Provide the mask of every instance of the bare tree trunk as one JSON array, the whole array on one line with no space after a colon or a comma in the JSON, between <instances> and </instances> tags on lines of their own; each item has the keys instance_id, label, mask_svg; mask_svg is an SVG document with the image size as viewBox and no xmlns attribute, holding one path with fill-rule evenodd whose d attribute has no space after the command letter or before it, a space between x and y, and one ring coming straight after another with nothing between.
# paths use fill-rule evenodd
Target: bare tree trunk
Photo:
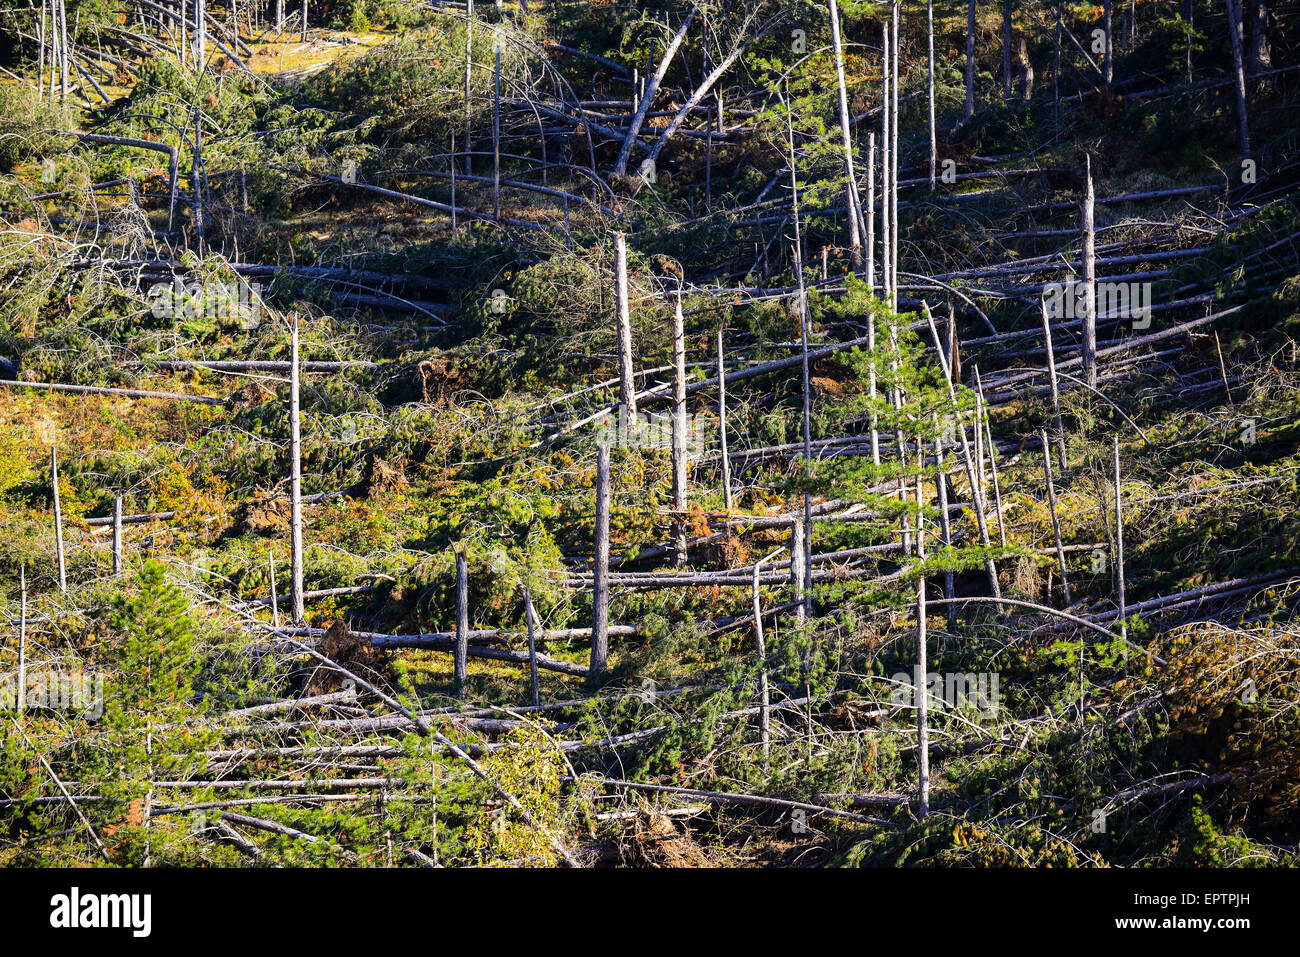
<instances>
[{"instance_id":1,"label":"bare tree trunk","mask_svg":"<svg viewBox=\"0 0 1300 957\"><path fill-rule=\"evenodd\" d=\"M978 366L974 368L985 437L988 451L988 457L993 485L995 504L995 511L998 519L1000 542L1003 548L1007 548L1007 542L998 471L996 459L997 451L991 432L991 427L981 383Z\"/></svg>"},{"instance_id":2,"label":"bare tree trunk","mask_svg":"<svg viewBox=\"0 0 1300 957\"><path fill-rule=\"evenodd\" d=\"M978 492L975 467L966 433L958 416L956 422L956 432L959 439L963 461L972 492L972 505L975 513L981 544L985 551L985 566L993 597L1001 598L996 566L989 552L991 545L982 497ZM939 355L953 409L955 414L958 407L958 401L948 365L941 346L938 332L927 304L923 302L922 307L936 350Z\"/></svg>"},{"instance_id":3,"label":"bare tree trunk","mask_svg":"<svg viewBox=\"0 0 1300 957\"><path fill-rule=\"evenodd\" d=\"M308 0L301 0L301 41L304 42L307 40L308 26Z\"/></svg>"},{"instance_id":4,"label":"bare tree trunk","mask_svg":"<svg viewBox=\"0 0 1300 957\"><path fill-rule=\"evenodd\" d=\"M1056 126L1060 127L1060 87L1059 83L1061 70L1061 43L1063 24L1063 8L1065 0L1056 0L1056 22L1054 34L1054 54L1053 87L1054 113Z\"/></svg>"},{"instance_id":5,"label":"bare tree trunk","mask_svg":"<svg viewBox=\"0 0 1300 957\"><path fill-rule=\"evenodd\" d=\"M838 8L836 0L829 0L829 6L837 81L838 103L846 181L846 197L852 267L857 270L861 264L861 238L858 227L858 219L855 199L856 187L843 55Z\"/></svg>"},{"instance_id":6,"label":"bare tree trunk","mask_svg":"<svg viewBox=\"0 0 1300 957\"><path fill-rule=\"evenodd\" d=\"M1004 101L1009 101L1012 93L1011 74L1012 18L1010 0L1003 0L1002 11L1002 37L1003 91Z\"/></svg>"},{"instance_id":7,"label":"bare tree trunk","mask_svg":"<svg viewBox=\"0 0 1300 957\"><path fill-rule=\"evenodd\" d=\"M524 591L525 611L530 669L530 702L533 707L540 707L540 694L535 632L536 626L536 616L530 590L526 585Z\"/></svg>"},{"instance_id":8,"label":"bare tree trunk","mask_svg":"<svg viewBox=\"0 0 1300 957\"><path fill-rule=\"evenodd\" d=\"M1067 461L1065 439L1060 403L1058 383L1048 309L1044 301L1041 308L1044 331L1045 344L1053 411L1053 425L1056 436L1060 467L1063 473L1068 468Z\"/></svg>"},{"instance_id":9,"label":"bare tree trunk","mask_svg":"<svg viewBox=\"0 0 1300 957\"><path fill-rule=\"evenodd\" d=\"M467 557L462 547L457 549L455 557L456 571L456 634L454 658L454 682L457 695L464 695L468 681L467 665L469 620L468 603Z\"/></svg>"},{"instance_id":10,"label":"bare tree trunk","mask_svg":"<svg viewBox=\"0 0 1300 957\"><path fill-rule=\"evenodd\" d=\"M985 451L983 423L985 413L982 392L978 387L978 367L975 367L977 389L975 398L974 419L974 454L976 467L977 486L974 491L987 503L986 487L987 483L987 473L985 467Z\"/></svg>"},{"instance_id":11,"label":"bare tree trunk","mask_svg":"<svg viewBox=\"0 0 1300 957\"><path fill-rule=\"evenodd\" d=\"M122 510L121 495L114 498L112 519L112 573L114 577L122 577L124 573L122 531Z\"/></svg>"},{"instance_id":12,"label":"bare tree trunk","mask_svg":"<svg viewBox=\"0 0 1300 957\"><path fill-rule=\"evenodd\" d=\"M596 508L594 544L593 591L593 622L591 651L589 665L589 680L594 686L605 670L608 654L609 585L608 581L609 551L610 473L610 449L607 443L599 443L595 488Z\"/></svg>"},{"instance_id":13,"label":"bare tree trunk","mask_svg":"<svg viewBox=\"0 0 1300 957\"><path fill-rule=\"evenodd\" d=\"M1256 75L1271 68L1271 54L1268 36L1268 21L1267 0L1248 0L1250 5L1248 14L1249 34L1247 69L1248 74Z\"/></svg>"},{"instance_id":14,"label":"bare tree trunk","mask_svg":"<svg viewBox=\"0 0 1300 957\"><path fill-rule=\"evenodd\" d=\"M474 16L473 0L467 0L466 7L466 30L464 50L464 102L465 124L465 171L467 175L472 175L472 135L471 102L472 46L472 39Z\"/></svg>"},{"instance_id":15,"label":"bare tree trunk","mask_svg":"<svg viewBox=\"0 0 1300 957\"><path fill-rule=\"evenodd\" d=\"M737 44L703 81L695 91L680 108L648 151L648 160L655 162L670 140L675 136L685 120L736 60L748 49L750 44L760 38L756 36L747 41Z\"/></svg>"},{"instance_id":16,"label":"bare tree trunk","mask_svg":"<svg viewBox=\"0 0 1300 957\"><path fill-rule=\"evenodd\" d=\"M499 220L500 216L500 46L495 50L495 59L493 83L493 129L492 133L493 151L493 198L494 218Z\"/></svg>"},{"instance_id":17,"label":"bare tree trunk","mask_svg":"<svg viewBox=\"0 0 1300 957\"><path fill-rule=\"evenodd\" d=\"M892 136L890 194L892 244L890 258L891 282L891 308L896 311L898 307L898 263L901 240L898 213L900 133L899 124L899 97L901 52L900 31L901 16L899 0L894 0L892 18L893 40L892 48L893 58L890 110L892 114L891 127Z\"/></svg>"},{"instance_id":18,"label":"bare tree trunk","mask_svg":"<svg viewBox=\"0 0 1300 957\"><path fill-rule=\"evenodd\" d=\"M731 472L728 451L725 370L723 340L723 330L720 326L717 335L717 370L719 393L719 424L722 490L725 510L730 511L733 506L731 483Z\"/></svg>"},{"instance_id":19,"label":"bare tree trunk","mask_svg":"<svg viewBox=\"0 0 1300 957\"><path fill-rule=\"evenodd\" d=\"M927 84L928 96L929 168L929 187L932 192L936 187L937 150L936 141L935 106L935 66L933 12L933 0L927 0L928 79Z\"/></svg>"},{"instance_id":20,"label":"bare tree trunk","mask_svg":"<svg viewBox=\"0 0 1300 957\"><path fill-rule=\"evenodd\" d=\"M799 197L797 180L792 121L787 90L787 127L794 235L795 272L799 292L797 303L801 337L802 418L804 453L804 473L806 478L812 478L811 423L811 394L809 348L809 317L803 266ZM803 497L804 511L804 529L803 581L810 586L812 579L811 552L812 521L811 516L811 494L806 490ZM802 598L798 620L803 621L811 614L811 599L806 594Z\"/></svg>"},{"instance_id":21,"label":"bare tree trunk","mask_svg":"<svg viewBox=\"0 0 1300 957\"><path fill-rule=\"evenodd\" d=\"M24 564L20 568L20 606L16 700L15 703L16 711L20 716L25 709L26 689L26 656L25 652L26 638L27 591ZM757 606L757 577L756 575L755 594L755 602Z\"/></svg>"},{"instance_id":22,"label":"bare tree trunk","mask_svg":"<svg viewBox=\"0 0 1300 957\"><path fill-rule=\"evenodd\" d=\"M928 744L928 686L927 611L926 580L924 575L919 575L917 582L916 604L917 626L917 663L916 667L917 701L918 816L922 818L928 816L930 778ZM918 435L917 446L918 471L916 481L917 522L916 527L916 555L919 563L925 558L923 513L924 501L922 476L924 469L924 459L923 446Z\"/></svg>"},{"instance_id":23,"label":"bare tree trunk","mask_svg":"<svg viewBox=\"0 0 1300 957\"><path fill-rule=\"evenodd\" d=\"M193 113L194 127L191 181L193 197L193 211L195 234L200 255L204 253L205 226L203 204L202 115L199 104L195 102Z\"/></svg>"},{"instance_id":24,"label":"bare tree trunk","mask_svg":"<svg viewBox=\"0 0 1300 957\"><path fill-rule=\"evenodd\" d=\"M1085 190L1080 209L1084 276L1084 297L1082 323L1083 332L1082 363L1085 380L1090 387L1095 388L1097 384L1096 351L1096 282L1094 208L1094 191L1091 173L1090 156L1085 158Z\"/></svg>"},{"instance_id":25,"label":"bare tree trunk","mask_svg":"<svg viewBox=\"0 0 1300 957\"><path fill-rule=\"evenodd\" d=\"M687 559L687 484L688 480L685 349L684 324L680 278L674 304L672 334L673 378L673 399L671 429L672 444L671 449L674 520L675 564L679 567L685 566Z\"/></svg>"},{"instance_id":26,"label":"bare tree trunk","mask_svg":"<svg viewBox=\"0 0 1300 957\"><path fill-rule=\"evenodd\" d=\"M291 474L290 494L291 512L291 612L294 624L301 624L305 618L303 576L303 534L301 502L301 434L300 411L300 369L298 321L293 317L290 321L291 341L290 401L289 415L290 421L290 446L289 450Z\"/></svg>"},{"instance_id":27,"label":"bare tree trunk","mask_svg":"<svg viewBox=\"0 0 1300 957\"><path fill-rule=\"evenodd\" d=\"M194 24L193 28L195 47L196 68L200 70L204 69L206 64L206 26L204 18L205 10L205 0L193 0L195 8L194 13ZM305 19L306 0L303 1Z\"/></svg>"},{"instance_id":28,"label":"bare tree trunk","mask_svg":"<svg viewBox=\"0 0 1300 957\"><path fill-rule=\"evenodd\" d=\"M946 352L949 364L949 381L956 383L962 381L962 362L961 351L954 306L950 302L946 329L948 346Z\"/></svg>"},{"instance_id":29,"label":"bare tree trunk","mask_svg":"<svg viewBox=\"0 0 1300 957\"><path fill-rule=\"evenodd\" d=\"M712 178L713 156L713 139L716 110L716 103L710 109L706 119L706 159L705 182L706 195L705 200L705 214L712 213ZM720 133L720 119L717 127Z\"/></svg>"},{"instance_id":30,"label":"bare tree trunk","mask_svg":"<svg viewBox=\"0 0 1300 957\"><path fill-rule=\"evenodd\" d=\"M866 214L865 218L866 232L865 248L866 252L865 281L869 291L873 296L875 292L875 171L876 154L875 130L868 132L867 185Z\"/></svg>"},{"instance_id":31,"label":"bare tree trunk","mask_svg":"<svg viewBox=\"0 0 1300 957\"><path fill-rule=\"evenodd\" d=\"M939 422L937 415L934 420L937 436L933 444L936 462L936 488L940 514L941 541L944 548L951 547L952 539L947 476L945 466L945 444L943 436L938 430ZM955 576L951 567L944 570L944 598L949 602L946 606L949 631L955 629L956 621L956 607L952 600L955 596Z\"/></svg>"},{"instance_id":32,"label":"bare tree trunk","mask_svg":"<svg viewBox=\"0 0 1300 957\"><path fill-rule=\"evenodd\" d=\"M1125 660L1127 661L1127 618L1125 583L1122 503L1119 442L1118 434L1113 439L1113 462L1115 501L1116 547L1115 561L1118 605L1118 620L1120 624L1120 632L1125 646Z\"/></svg>"},{"instance_id":33,"label":"bare tree trunk","mask_svg":"<svg viewBox=\"0 0 1300 957\"><path fill-rule=\"evenodd\" d=\"M617 231L614 235L615 245L616 314L618 330L620 390L620 428L630 429L635 420L637 409L636 405L628 288L626 242L624 233Z\"/></svg>"},{"instance_id":34,"label":"bare tree trunk","mask_svg":"<svg viewBox=\"0 0 1300 957\"><path fill-rule=\"evenodd\" d=\"M66 563L65 559L61 504L59 485L56 448L51 445L51 479L53 494L56 558L57 562L58 585L61 593L66 593L67 589L66 578Z\"/></svg>"},{"instance_id":35,"label":"bare tree trunk","mask_svg":"<svg viewBox=\"0 0 1300 957\"><path fill-rule=\"evenodd\" d=\"M1103 0L1103 7L1104 57L1104 80L1108 90L1113 82L1113 54L1112 31L1112 0Z\"/></svg>"},{"instance_id":36,"label":"bare tree trunk","mask_svg":"<svg viewBox=\"0 0 1300 957\"><path fill-rule=\"evenodd\" d=\"M61 37L60 50L61 97L66 102L69 92L69 50L68 27L66 20L66 0L59 0Z\"/></svg>"},{"instance_id":37,"label":"bare tree trunk","mask_svg":"<svg viewBox=\"0 0 1300 957\"><path fill-rule=\"evenodd\" d=\"M273 627L279 630L280 624L280 619L278 603L278 595L276 579L274 554L273 549L268 549L269 579Z\"/></svg>"},{"instance_id":38,"label":"bare tree trunk","mask_svg":"<svg viewBox=\"0 0 1300 957\"><path fill-rule=\"evenodd\" d=\"M1240 151L1243 159L1248 158L1251 153L1243 59L1242 14L1241 0L1227 0L1228 22L1232 48Z\"/></svg>"},{"instance_id":39,"label":"bare tree trunk","mask_svg":"<svg viewBox=\"0 0 1300 957\"><path fill-rule=\"evenodd\" d=\"M892 301L890 258L891 239L890 222L890 162L892 139L890 129L891 114L890 105L890 89L892 80L890 46L891 42L889 23L883 25L882 105L881 112L882 137L881 158L881 250L882 296L886 302Z\"/></svg>"},{"instance_id":40,"label":"bare tree trunk","mask_svg":"<svg viewBox=\"0 0 1300 957\"><path fill-rule=\"evenodd\" d=\"M456 170L457 166L456 157L455 131L453 128L450 132L450 150L449 163L450 185L451 227L452 241L456 239L458 230L457 217L456 190ZM567 200L566 202L566 217L567 215Z\"/></svg>"},{"instance_id":41,"label":"bare tree trunk","mask_svg":"<svg viewBox=\"0 0 1300 957\"><path fill-rule=\"evenodd\" d=\"M44 85L46 54L46 36L47 0L41 0L40 18L36 27L38 47L38 59L37 88L38 100L43 100L45 94Z\"/></svg>"},{"instance_id":42,"label":"bare tree trunk","mask_svg":"<svg viewBox=\"0 0 1300 957\"><path fill-rule=\"evenodd\" d=\"M876 151L874 130L868 134L868 154L867 213L866 220L867 232L866 247L867 251L866 282L870 294L875 296L875 163ZM878 417L874 409L870 414L870 435L872 459L875 465L880 465ZM867 311L867 348L874 361L875 344L875 316L873 307ZM868 369L868 396L873 401L877 395L877 377L874 362Z\"/></svg>"},{"instance_id":43,"label":"bare tree trunk","mask_svg":"<svg viewBox=\"0 0 1300 957\"><path fill-rule=\"evenodd\" d=\"M652 102L674 58L697 14L698 8L693 8L667 46L656 70L650 77L622 144L614 169L616 175L625 175L630 154Z\"/></svg>"},{"instance_id":44,"label":"bare tree trunk","mask_svg":"<svg viewBox=\"0 0 1300 957\"><path fill-rule=\"evenodd\" d=\"M756 647L755 652L759 667L759 714L760 740L764 762L769 758L770 745L769 685L767 659L763 628L760 595L760 575L762 560L755 563L753 571L752 600Z\"/></svg>"},{"instance_id":45,"label":"bare tree trunk","mask_svg":"<svg viewBox=\"0 0 1300 957\"><path fill-rule=\"evenodd\" d=\"M1047 432L1040 429L1047 492L1050 514L1054 534L1054 538L1062 584L1064 602L1067 607L1072 603L1067 571L1066 561L1058 516L1056 495L1051 466L1051 457Z\"/></svg>"},{"instance_id":46,"label":"bare tree trunk","mask_svg":"<svg viewBox=\"0 0 1300 957\"><path fill-rule=\"evenodd\" d=\"M801 622L806 620L806 601L807 580L805 576L807 564L805 558L806 546L805 527L800 521L793 521L791 527L790 550L791 554L790 571L790 581L793 601L796 605L796 619Z\"/></svg>"},{"instance_id":47,"label":"bare tree trunk","mask_svg":"<svg viewBox=\"0 0 1300 957\"><path fill-rule=\"evenodd\" d=\"M975 107L974 88L975 66L975 35L977 27L976 20L976 0L969 0L966 45L965 95L966 94L965 104L964 121L968 122L972 119Z\"/></svg>"},{"instance_id":48,"label":"bare tree trunk","mask_svg":"<svg viewBox=\"0 0 1300 957\"><path fill-rule=\"evenodd\" d=\"M49 96L52 101L56 98L59 55L58 0L51 0L50 11L50 61Z\"/></svg>"}]
</instances>

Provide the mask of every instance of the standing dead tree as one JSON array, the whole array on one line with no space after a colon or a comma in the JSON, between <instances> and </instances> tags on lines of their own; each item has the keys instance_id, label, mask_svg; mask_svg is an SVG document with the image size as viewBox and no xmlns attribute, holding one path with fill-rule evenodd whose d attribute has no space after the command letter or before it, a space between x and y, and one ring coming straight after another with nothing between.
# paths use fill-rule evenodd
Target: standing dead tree
<instances>
[{"instance_id":1,"label":"standing dead tree","mask_svg":"<svg viewBox=\"0 0 1300 957\"><path fill-rule=\"evenodd\" d=\"M976 18L976 0L969 0L966 39L965 79L965 101L963 122L969 122L973 117L975 109L974 84L975 74L975 36L977 27Z\"/></svg>"},{"instance_id":2,"label":"standing dead tree","mask_svg":"<svg viewBox=\"0 0 1300 957\"><path fill-rule=\"evenodd\" d=\"M615 286L619 357L619 378L620 382L619 403L620 426L630 429L637 413L636 394L633 367L633 357L628 288L626 239L624 233L618 232L614 233L615 246Z\"/></svg>"},{"instance_id":3,"label":"standing dead tree","mask_svg":"<svg viewBox=\"0 0 1300 957\"><path fill-rule=\"evenodd\" d=\"M916 613L917 662L915 668L918 780L918 817L925 818L929 812L929 799L930 779L928 733L928 698L927 611L926 578L923 573L917 576ZM916 481L916 556L918 563L925 559L924 534L924 501L923 486L924 460L923 446L919 439L916 443L918 469Z\"/></svg>"},{"instance_id":4,"label":"standing dead tree","mask_svg":"<svg viewBox=\"0 0 1300 957\"><path fill-rule=\"evenodd\" d=\"M929 143L929 187L932 192L936 185L936 170L937 160L935 114L935 65L933 11L933 0L927 0L927 108Z\"/></svg>"},{"instance_id":5,"label":"standing dead tree","mask_svg":"<svg viewBox=\"0 0 1300 957\"><path fill-rule=\"evenodd\" d=\"M688 452L688 427L686 405L685 335L681 285L679 281L673 309L672 335L673 385L674 390L671 423L671 462L674 520L673 524L675 563L680 567L687 563L687 514Z\"/></svg>"},{"instance_id":6,"label":"standing dead tree","mask_svg":"<svg viewBox=\"0 0 1300 957\"><path fill-rule=\"evenodd\" d=\"M1090 156L1085 158L1085 181L1083 197L1080 204L1080 224L1083 264L1083 341L1082 361L1084 376L1088 385L1095 389L1097 384L1096 350L1096 270L1094 204L1094 192Z\"/></svg>"},{"instance_id":7,"label":"standing dead tree","mask_svg":"<svg viewBox=\"0 0 1300 957\"><path fill-rule=\"evenodd\" d=\"M289 449L290 467L291 593L291 614L294 624L301 624L304 620L304 585L302 507L301 484L301 433L300 410L299 332L297 317L290 317L291 355L289 410L290 440Z\"/></svg>"},{"instance_id":8,"label":"standing dead tree","mask_svg":"<svg viewBox=\"0 0 1300 957\"><path fill-rule=\"evenodd\" d=\"M593 620L589 669L589 680L594 684L603 676L608 656L609 612L609 555L610 469L610 446L606 443L599 443L595 487L595 521L593 583Z\"/></svg>"},{"instance_id":9,"label":"standing dead tree","mask_svg":"<svg viewBox=\"0 0 1300 957\"><path fill-rule=\"evenodd\" d=\"M53 500L55 543L57 564L58 584L60 592L66 593L67 589L62 514L58 473L57 456L55 447L51 445L50 456L50 471Z\"/></svg>"},{"instance_id":10,"label":"standing dead tree","mask_svg":"<svg viewBox=\"0 0 1300 957\"><path fill-rule=\"evenodd\" d=\"M1104 53L1104 80L1107 90L1112 86L1113 80L1112 8L1112 0L1103 0L1103 31Z\"/></svg>"},{"instance_id":11,"label":"standing dead tree","mask_svg":"<svg viewBox=\"0 0 1300 957\"><path fill-rule=\"evenodd\" d=\"M797 307L800 331L804 473L806 478L812 478L811 423L811 394L809 348L809 317L803 269L802 244L799 213L799 198L794 146L792 118L788 98L786 105L787 135L793 216L795 269L798 288ZM803 497L804 509L803 523L804 550L802 580L810 585L812 580L811 553L812 541L811 494L806 490ZM811 597L803 595L800 618L811 615Z\"/></svg>"},{"instance_id":12,"label":"standing dead tree","mask_svg":"<svg viewBox=\"0 0 1300 957\"><path fill-rule=\"evenodd\" d=\"M114 577L121 577L125 574L123 558L122 517L122 506L121 495L114 496L112 519L112 573Z\"/></svg>"},{"instance_id":13,"label":"standing dead tree","mask_svg":"<svg viewBox=\"0 0 1300 957\"><path fill-rule=\"evenodd\" d=\"M455 553L456 599L455 648L454 657L454 681L457 694L464 694L468 681L467 663L469 628L467 559L464 548L458 548Z\"/></svg>"},{"instance_id":14,"label":"standing dead tree","mask_svg":"<svg viewBox=\"0 0 1300 957\"><path fill-rule=\"evenodd\" d=\"M1251 156L1243 51L1243 23L1242 0L1226 0L1228 23L1233 62L1233 77L1238 125L1239 148L1243 160Z\"/></svg>"},{"instance_id":15,"label":"standing dead tree","mask_svg":"<svg viewBox=\"0 0 1300 957\"><path fill-rule=\"evenodd\" d=\"M720 326L717 335L717 362L719 433L722 489L723 493L724 509L730 511L733 507L730 460L728 449L726 400L726 381L723 340L724 336L723 330Z\"/></svg>"},{"instance_id":16,"label":"standing dead tree","mask_svg":"<svg viewBox=\"0 0 1300 957\"><path fill-rule=\"evenodd\" d=\"M1011 0L1003 0L1002 7L1002 81L1004 101L1010 101L1012 90L1011 74L1012 66L1012 23Z\"/></svg>"}]
</instances>

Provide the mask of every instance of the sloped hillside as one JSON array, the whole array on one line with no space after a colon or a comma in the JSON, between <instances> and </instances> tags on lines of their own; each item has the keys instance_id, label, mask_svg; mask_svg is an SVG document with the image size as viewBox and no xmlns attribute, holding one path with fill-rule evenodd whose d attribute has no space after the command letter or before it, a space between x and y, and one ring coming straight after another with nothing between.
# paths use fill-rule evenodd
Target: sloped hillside
<instances>
[{"instance_id":1,"label":"sloped hillside","mask_svg":"<svg viewBox=\"0 0 1300 957\"><path fill-rule=\"evenodd\" d=\"M1284 866L1300 846L1300 486L1300 87L1296 8L1259 0L1023 3L469 3L363 0L243 4L56 0L0 19L0 709L0 863L12 866Z\"/></svg>"}]
</instances>

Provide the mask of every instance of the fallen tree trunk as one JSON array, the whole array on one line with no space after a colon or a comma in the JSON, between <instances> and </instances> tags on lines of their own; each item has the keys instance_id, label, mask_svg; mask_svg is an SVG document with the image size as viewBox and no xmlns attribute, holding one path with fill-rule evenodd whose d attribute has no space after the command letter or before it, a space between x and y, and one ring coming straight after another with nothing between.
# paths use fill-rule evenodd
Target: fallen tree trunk
<instances>
[{"instance_id":1,"label":"fallen tree trunk","mask_svg":"<svg viewBox=\"0 0 1300 957\"><path fill-rule=\"evenodd\" d=\"M217 406L226 404L224 399L175 393L133 389L89 386L55 383L41 383L12 380L0 380L0 386L7 386L13 388L29 388L42 390L89 394L115 395L132 398L153 398L177 401L185 401Z\"/></svg>"}]
</instances>

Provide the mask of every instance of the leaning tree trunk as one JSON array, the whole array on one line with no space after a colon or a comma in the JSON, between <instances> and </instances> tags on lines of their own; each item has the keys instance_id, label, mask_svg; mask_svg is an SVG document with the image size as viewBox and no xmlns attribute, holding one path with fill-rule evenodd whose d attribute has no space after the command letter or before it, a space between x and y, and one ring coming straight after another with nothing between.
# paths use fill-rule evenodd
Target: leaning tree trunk
<instances>
[{"instance_id":1,"label":"leaning tree trunk","mask_svg":"<svg viewBox=\"0 0 1300 957\"><path fill-rule=\"evenodd\" d=\"M660 86L667 71L696 16L698 10L694 7L664 51L658 67L647 83L635 114L624 138L614 170L616 175L625 175L630 154L650 106Z\"/></svg>"},{"instance_id":2,"label":"leaning tree trunk","mask_svg":"<svg viewBox=\"0 0 1300 957\"><path fill-rule=\"evenodd\" d=\"M845 76L838 9L836 0L828 0L837 79L839 114L846 180L846 199L852 265L854 269L860 268L862 252L856 201L855 202L856 187Z\"/></svg>"}]
</instances>

